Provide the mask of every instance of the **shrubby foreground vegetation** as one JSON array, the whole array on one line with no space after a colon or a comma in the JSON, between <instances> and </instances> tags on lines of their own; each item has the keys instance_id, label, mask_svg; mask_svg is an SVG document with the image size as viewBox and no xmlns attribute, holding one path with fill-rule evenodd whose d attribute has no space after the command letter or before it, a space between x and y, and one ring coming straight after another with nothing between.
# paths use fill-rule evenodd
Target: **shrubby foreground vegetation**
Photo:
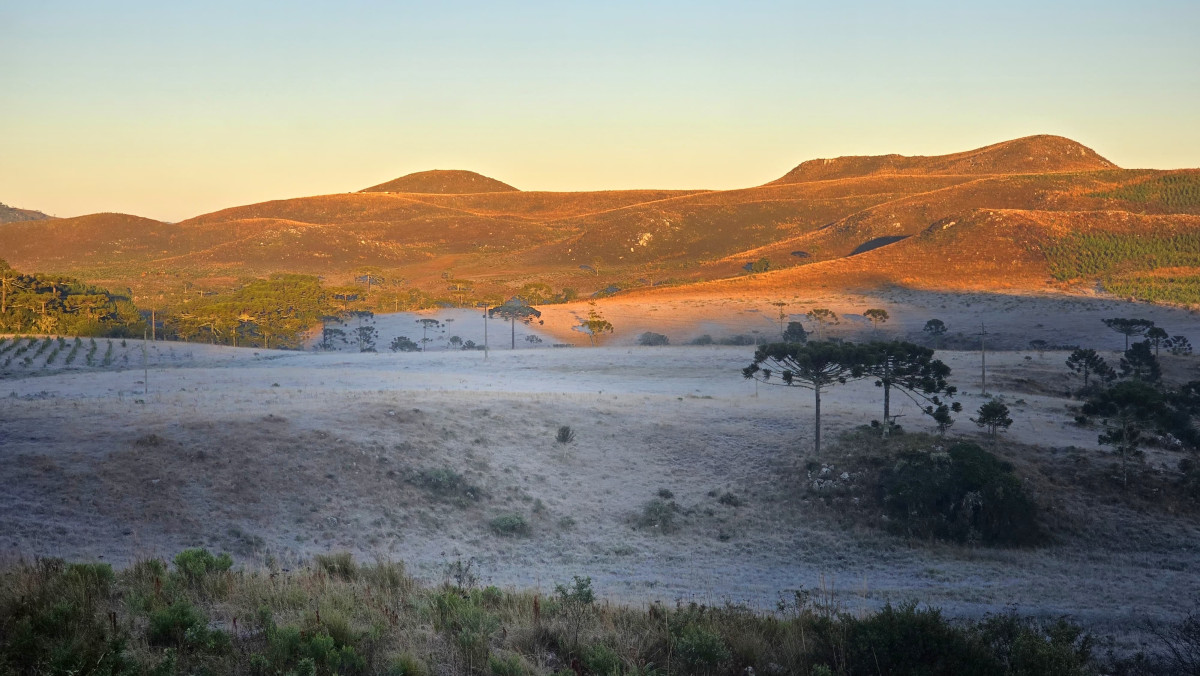
<instances>
[{"instance_id":1,"label":"shrubby foreground vegetation","mask_svg":"<svg viewBox=\"0 0 1200 676\"><path fill-rule=\"evenodd\" d=\"M759 612L740 606L652 605L636 608L597 601L589 578L577 578L547 595L477 586L469 565L452 566L443 585L425 587L408 577L401 563L358 564L348 553L320 556L308 567L290 572L236 569L230 557L197 549L180 552L172 565L149 559L117 572L107 564L66 563L55 558L7 567L0 575L0 674L501 674L872 674L1100 674L1092 638L1066 620L1036 621L1008 614L971 622L953 622L937 610L909 603L864 614L845 613L830 600L800 589L782 600L775 612ZM1124 673L1185 673L1182 661L1153 663L1143 658L1119 666ZM1186 623L1172 629L1176 648L1188 631Z\"/></svg>"}]
</instances>

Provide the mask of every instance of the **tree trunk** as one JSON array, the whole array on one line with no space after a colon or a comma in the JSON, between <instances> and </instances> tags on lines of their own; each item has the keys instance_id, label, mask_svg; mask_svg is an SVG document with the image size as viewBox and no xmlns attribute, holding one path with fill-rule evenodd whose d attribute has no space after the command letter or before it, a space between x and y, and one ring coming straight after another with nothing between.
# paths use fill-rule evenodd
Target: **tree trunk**
<instances>
[{"instance_id":1,"label":"tree trunk","mask_svg":"<svg viewBox=\"0 0 1200 676\"><path fill-rule=\"evenodd\" d=\"M511 338L511 349L515 349L515 316L514 318L510 318Z\"/></svg>"},{"instance_id":2,"label":"tree trunk","mask_svg":"<svg viewBox=\"0 0 1200 676\"><path fill-rule=\"evenodd\" d=\"M821 391L820 386L814 387L815 403L815 452L817 457L820 457L821 441Z\"/></svg>"}]
</instances>

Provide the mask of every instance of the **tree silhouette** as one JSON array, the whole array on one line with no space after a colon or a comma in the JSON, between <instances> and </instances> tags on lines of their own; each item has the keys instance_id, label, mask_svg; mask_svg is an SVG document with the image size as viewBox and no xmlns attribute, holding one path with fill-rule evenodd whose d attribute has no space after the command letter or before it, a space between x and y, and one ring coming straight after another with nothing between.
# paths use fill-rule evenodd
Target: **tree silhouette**
<instances>
[{"instance_id":1,"label":"tree silhouette","mask_svg":"<svg viewBox=\"0 0 1200 676\"><path fill-rule=\"evenodd\" d=\"M861 346L851 343L840 343L823 341L804 344L792 343L773 343L758 347L752 363L742 371L744 377L768 384L804 388L814 392L814 452L819 456L821 447L821 396L823 391L834 385L865 377L865 365L869 360L868 354Z\"/></svg>"},{"instance_id":2,"label":"tree silhouette","mask_svg":"<svg viewBox=\"0 0 1200 676\"><path fill-rule=\"evenodd\" d=\"M1104 324L1113 330L1125 336L1125 349L1129 350L1129 337L1136 335L1141 335L1154 326L1154 322L1144 319L1114 318L1102 320Z\"/></svg>"},{"instance_id":3,"label":"tree silhouette","mask_svg":"<svg viewBox=\"0 0 1200 676\"><path fill-rule=\"evenodd\" d=\"M1074 350L1066 360L1067 367L1073 372L1081 376L1083 380L1083 390L1088 391L1091 376L1095 376L1102 381L1107 382L1115 379L1116 373L1094 349L1081 349Z\"/></svg>"},{"instance_id":4,"label":"tree silhouette","mask_svg":"<svg viewBox=\"0 0 1200 676\"><path fill-rule=\"evenodd\" d=\"M425 347L431 340L427 337L427 333L430 328L437 328L441 326L441 323L436 318L424 318L416 320L416 323L422 324L423 336L421 342L421 351L425 351Z\"/></svg>"},{"instance_id":5,"label":"tree silhouette","mask_svg":"<svg viewBox=\"0 0 1200 676\"><path fill-rule=\"evenodd\" d=\"M1154 325L1146 331L1144 335L1153 348L1155 357L1159 356L1160 347L1170 339L1168 333L1163 329Z\"/></svg>"},{"instance_id":6,"label":"tree silhouette","mask_svg":"<svg viewBox=\"0 0 1200 676\"><path fill-rule=\"evenodd\" d=\"M1149 342L1141 341L1133 344L1125 352L1120 361L1120 370L1122 377L1155 383L1161 380L1161 369L1157 360L1151 350Z\"/></svg>"},{"instance_id":7,"label":"tree silhouette","mask_svg":"<svg viewBox=\"0 0 1200 676\"><path fill-rule=\"evenodd\" d=\"M948 331L947 327L943 321L939 319L929 319L922 330L932 337L936 348L940 349L942 336Z\"/></svg>"},{"instance_id":8,"label":"tree silhouette","mask_svg":"<svg viewBox=\"0 0 1200 676\"><path fill-rule=\"evenodd\" d=\"M1102 418L1105 429L1098 439L1101 444L1113 446L1120 456L1123 487L1128 485L1128 461L1141 456L1140 448L1148 432L1154 429L1168 410L1162 395L1157 389L1145 381L1130 380L1121 382L1095 395L1086 402L1082 409L1084 415Z\"/></svg>"},{"instance_id":9,"label":"tree silhouette","mask_svg":"<svg viewBox=\"0 0 1200 676\"><path fill-rule=\"evenodd\" d=\"M510 321L511 335L511 349L515 349L515 321L520 321L528 325L541 316L541 312L521 299L513 298L501 305L488 309L488 317L499 317Z\"/></svg>"},{"instance_id":10,"label":"tree silhouette","mask_svg":"<svg viewBox=\"0 0 1200 676\"><path fill-rule=\"evenodd\" d=\"M891 394L893 387L904 393L926 414L945 425L950 411L961 411L961 405L957 403L949 404L941 400L941 396L951 397L958 391L946 381L951 369L939 360L933 359L933 350L906 341L871 342L862 347L865 360L862 365L866 375L876 378L876 385L883 389L883 413L884 435L889 432L893 419L890 412Z\"/></svg>"},{"instance_id":11,"label":"tree silhouette","mask_svg":"<svg viewBox=\"0 0 1200 676\"><path fill-rule=\"evenodd\" d=\"M808 335L801 322L794 322L788 322L786 330L783 333L783 342L804 343L808 341Z\"/></svg>"}]
</instances>

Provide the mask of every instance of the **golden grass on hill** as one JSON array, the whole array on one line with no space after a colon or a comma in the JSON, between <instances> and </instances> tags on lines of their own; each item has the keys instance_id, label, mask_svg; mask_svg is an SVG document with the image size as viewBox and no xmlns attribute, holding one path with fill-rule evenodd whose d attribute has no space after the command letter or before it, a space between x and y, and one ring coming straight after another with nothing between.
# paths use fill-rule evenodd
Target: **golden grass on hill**
<instances>
[{"instance_id":1,"label":"golden grass on hill","mask_svg":"<svg viewBox=\"0 0 1200 676\"><path fill-rule=\"evenodd\" d=\"M350 283L367 269L434 299L445 296L451 280L468 280L475 296L507 297L529 282L574 289L584 296L602 290L697 283L745 275L745 265L766 259L770 271L793 269L798 277L824 286L890 284L902 279L927 289L943 283L959 286L1062 290L1045 272L1044 258L1013 244L1001 229L1029 222L1046 232L1076 227L1118 231L1131 227L1194 229L1191 173L1120 169L1078 143L1055 136L1034 136L940 157L878 156L809 161L768 185L728 191L631 190L570 193L524 192L470 171L419 172L362 192L278 200L229 208L171 224L116 213L10 224L0 229L0 257L21 269L66 274L175 303L184 300L196 279L229 279L234 284L279 271L321 275L330 285ZM932 225L952 221L972 225L950 240L926 234ZM982 228L984 212L1004 212L1003 225ZM1144 212L1163 217L1152 221L1127 220Z\"/></svg>"}]
</instances>

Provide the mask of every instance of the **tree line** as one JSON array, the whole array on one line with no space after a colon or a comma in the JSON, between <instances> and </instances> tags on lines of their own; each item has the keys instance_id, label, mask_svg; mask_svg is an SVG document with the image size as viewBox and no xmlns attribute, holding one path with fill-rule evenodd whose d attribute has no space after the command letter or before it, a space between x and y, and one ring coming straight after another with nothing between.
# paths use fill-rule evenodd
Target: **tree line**
<instances>
[{"instance_id":1,"label":"tree line","mask_svg":"<svg viewBox=\"0 0 1200 676\"><path fill-rule=\"evenodd\" d=\"M141 335L146 324L128 294L116 294L67 276L19 272L0 258L0 332L17 333L58 334L85 336L128 336Z\"/></svg>"}]
</instances>

